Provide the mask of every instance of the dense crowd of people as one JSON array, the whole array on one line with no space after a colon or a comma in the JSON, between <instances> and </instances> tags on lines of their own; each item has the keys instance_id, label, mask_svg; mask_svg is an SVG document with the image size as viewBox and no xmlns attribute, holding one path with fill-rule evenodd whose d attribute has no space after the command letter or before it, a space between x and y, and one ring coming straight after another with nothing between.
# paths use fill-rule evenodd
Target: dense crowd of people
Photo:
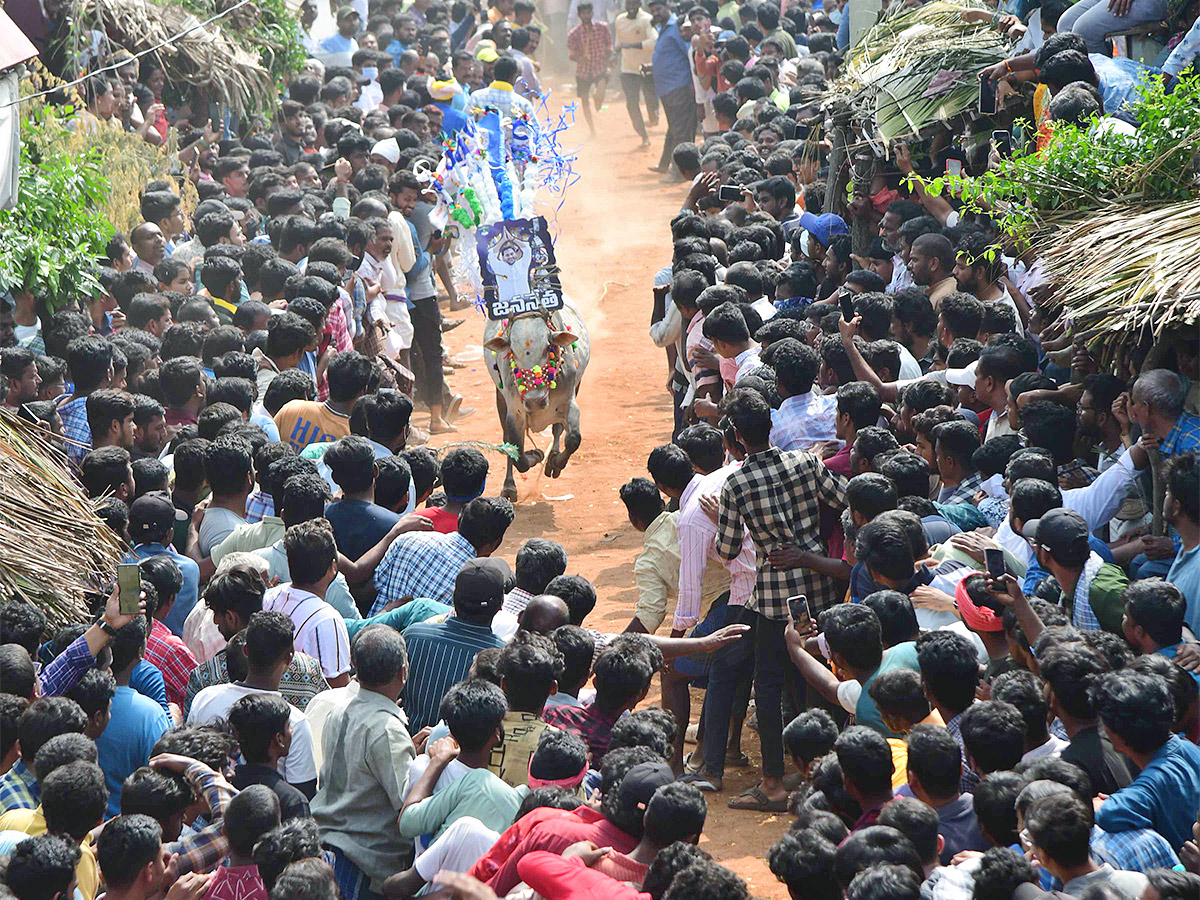
<instances>
[{"instance_id":1,"label":"dense crowd of people","mask_svg":"<svg viewBox=\"0 0 1200 900\"><path fill-rule=\"evenodd\" d=\"M138 613L127 612L117 588L97 590L90 620L54 630L38 606L14 597L0 609L0 894L26 900L396 900L416 896L694 900L750 898L747 882L700 847L709 802L724 791L726 768L750 768L745 728L757 733L761 779L727 803L735 810L791 815L746 821L782 832L766 860L793 900L1196 900L1200 886L1200 350L1194 333L1173 338L1114 374L1038 306L1039 247L1011 243L994 220L903 176L988 169L996 147L904 144L844 217L823 210L830 148L819 105L849 39L848 6L760 2L649 3L395 0L326 8L305 0L298 23L310 62L289 84L271 127L214 128L203 95L168 107L162 66L99 40L91 47L105 71L84 80L77 128L128 130L159 146L175 130L181 173L199 194L192 209L172 179L144 185L140 225L108 242L95 296L52 311L31 293L6 294L0 313L2 405L46 430L141 573ZM446 220L420 172L478 109L531 117L544 94L541 56L550 71L574 70L579 107L592 131L614 69L643 148L662 114L667 128L657 174L689 186L653 289L650 340L665 351L675 418L620 498L645 544L631 565L639 599L621 635L586 626L598 596L556 540L504 541L516 510L488 492L489 459L465 444L436 453L421 445L473 411L447 385L456 365L441 345L459 307ZM1134 130L1108 56L1101 5L1046 1L977 14L1013 39L1012 58L989 71L1009 119L1028 113L1044 143L1057 120ZM1164 56L1168 83L1196 56L1195 25ZM1153 2L1115 3L1140 22ZM70 57L56 44L48 55L70 76Z\"/></svg>"}]
</instances>

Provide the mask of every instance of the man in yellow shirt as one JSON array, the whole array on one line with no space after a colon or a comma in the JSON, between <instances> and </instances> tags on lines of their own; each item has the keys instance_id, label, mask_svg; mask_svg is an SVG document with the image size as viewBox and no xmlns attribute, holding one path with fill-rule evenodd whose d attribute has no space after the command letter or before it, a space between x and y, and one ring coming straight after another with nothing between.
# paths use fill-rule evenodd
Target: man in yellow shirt
<instances>
[{"instance_id":1,"label":"man in yellow shirt","mask_svg":"<svg viewBox=\"0 0 1200 900\"><path fill-rule=\"evenodd\" d=\"M88 841L88 833L103 820L108 801L108 791L103 771L95 762L79 760L56 768L41 779L42 805L34 809L15 809L0 817L0 830L24 832L32 837L48 832L64 835L80 845L81 854L76 867L76 887L85 900L94 900L99 888L99 876L95 854Z\"/></svg>"},{"instance_id":2,"label":"man in yellow shirt","mask_svg":"<svg viewBox=\"0 0 1200 900\"><path fill-rule=\"evenodd\" d=\"M919 672L905 668L897 668L881 673L868 684L867 692L876 705L885 726L902 737L887 739L892 752L894 766L893 775L893 787L898 788L907 783L907 745L903 737L917 724L945 725L937 710L932 709L925 695Z\"/></svg>"}]
</instances>

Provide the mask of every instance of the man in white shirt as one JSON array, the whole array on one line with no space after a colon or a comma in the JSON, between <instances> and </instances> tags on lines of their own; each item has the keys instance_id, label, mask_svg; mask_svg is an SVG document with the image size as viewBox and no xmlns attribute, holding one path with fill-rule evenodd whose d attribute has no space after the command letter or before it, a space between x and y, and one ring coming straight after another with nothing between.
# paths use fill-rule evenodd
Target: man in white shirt
<instances>
[{"instance_id":1,"label":"man in white shirt","mask_svg":"<svg viewBox=\"0 0 1200 900\"><path fill-rule=\"evenodd\" d=\"M814 390L814 382L820 369L821 361L815 350L795 338L789 338L771 345L771 359L776 372L776 389L784 399L779 408L772 411L771 444L783 450L811 450L817 442L836 440L836 413L837 399L835 395L826 395Z\"/></svg>"},{"instance_id":2,"label":"man in white shirt","mask_svg":"<svg viewBox=\"0 0 1200 900\"><path fill-rule=\"evenodd\" d=\"M188 718L188 725L201 725L226 719L233 704L244 696L261 693L277 693L281 679L293 659L292 621L283 613L262 611L252 614L246 629L246 639L243 646L247 665L246 680L237 683L212 685L201 690L193 700ZM317 772L313 752L312 735L304 713L289 704L291 741L286 757L279 762L279 773L310 800L315 793Z\"/></svg>"},{"instance_id":3,"label":"man in white shirt","mask_svg":"<svg viewBox=\"0 0 1200 900\"><path fill-rule=\"evenodd\" d=\"M324 600L325 594L337 574L337 551L332 530L324 518L304 522L289 528L283 542L292 581L267 591L263 601L263 610L284 612L294 623L294 647L317 659L330 686L335 688L345 686L349 681L350 661L348 632L342 616Z\"/></svg>"}]
</instances>

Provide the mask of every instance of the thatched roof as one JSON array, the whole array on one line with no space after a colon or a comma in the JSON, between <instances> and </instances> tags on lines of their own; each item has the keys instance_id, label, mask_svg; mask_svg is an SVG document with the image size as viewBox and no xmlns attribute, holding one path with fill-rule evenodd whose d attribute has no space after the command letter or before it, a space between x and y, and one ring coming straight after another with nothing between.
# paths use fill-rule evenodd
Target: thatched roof
<instances>
[{"instance_id":1,"label":"thatched roof","mask_svg":"<svg viewBox=\"0 0 1200 900\"><path fill-rule=\"evenodd\" d=\"M177 3L159 3L152 0L84 0L82 13L85 18L102 22L107 35L117 44L135 53L147 50L186 30L186 34L156 52L169 81L194 86L241 115L251 111L273 108L275 89L270 73L260 65L258 56L231 40L224 28L239 30L239 10L227 18L202 27L197 16ZM253 7L243 7L249 16Z\"/></svg>"},{"instance_id":2,"label":"thatched roof","mask_svg":"<svg viewBox=\"0 0 1200 900\"><path fill-rule=\"evenodd\" d=\"M85 595L111 578L126 549L93 510L93 504L71 476L64 455L46 440L46 432L17 417L9 408L0 408L0 601L24 598L36 604L46 613L53 627L83 621L89 616Z\"/></svg>"},{"instance_id":3,"label":"thatched roof","mask_svg":"<svg viewBox=\"0 0 1200 900\"><path fill-rule=\"evenodd\" d=\"M1072 321L1072 334L1085 342L1090 352L1105 364L1119 360L1123 353L1149 340L1159 340L1168 332L1185 328L1194 333L1200 314L1200 229L1200 199L1181 203L1150 205L1116 203L1106 208L1070 214L1036 238L1049 284L1041 292L1046 299L1043 305L1052 316L1066 313Z\"/></svg>"}]
</instances>

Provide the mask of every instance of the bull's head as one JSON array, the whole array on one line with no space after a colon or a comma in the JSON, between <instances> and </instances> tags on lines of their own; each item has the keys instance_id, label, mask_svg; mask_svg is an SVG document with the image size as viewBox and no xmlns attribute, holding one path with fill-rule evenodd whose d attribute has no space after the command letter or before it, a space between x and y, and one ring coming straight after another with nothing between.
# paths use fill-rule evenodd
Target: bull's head
<instances>
[{"instance_id":1,"label":"bull's head","mask_svg":"<svg viewBox=\"0 0 1200 900\"><path fill-rule=\"evenodd\" d=\"M544 373L550 360L552 346L561 349L570 346L579 336L569 331L554 331L546 320L540 316L525 316L510 321L508 329L487 341L484 346L501 357L501 368L504 385L515 387L511 368L513 363L518 369L531 371L538 366ZM544 409L548 405L550 389L548 383L540 385L529 385L521 396L525 405L529 410Z\"/></svg>"}]
</instances>

